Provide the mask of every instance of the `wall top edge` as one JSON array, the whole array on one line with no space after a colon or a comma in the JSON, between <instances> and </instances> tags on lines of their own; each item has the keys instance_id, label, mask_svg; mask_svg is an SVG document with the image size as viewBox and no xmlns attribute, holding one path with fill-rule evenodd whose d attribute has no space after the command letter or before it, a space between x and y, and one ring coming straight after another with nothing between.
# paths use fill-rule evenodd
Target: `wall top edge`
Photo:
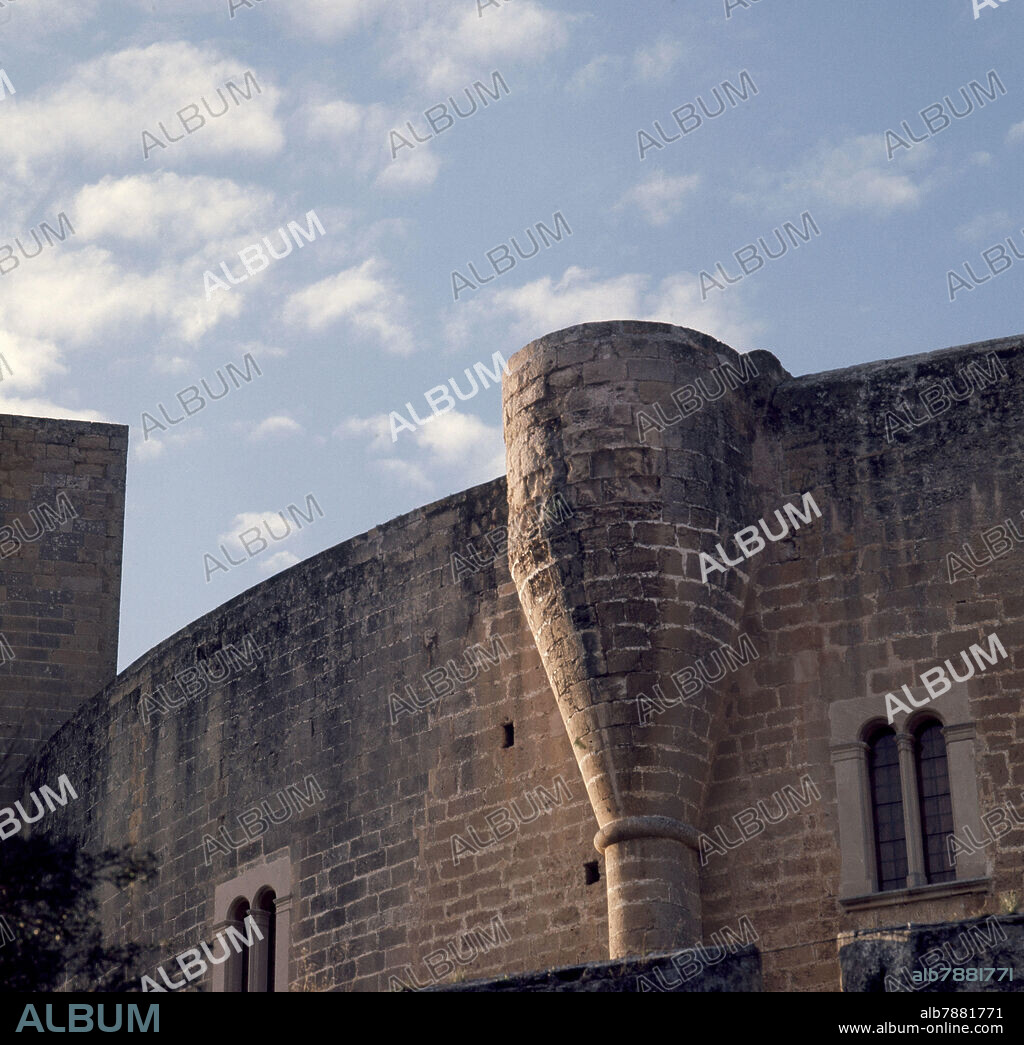
<instances>
[{"instance_id":1,"label":"wall top edge","mask_svg":"<svg viewBox=\"0 0 1024 1045\"><path fill-rule=\"evenodd\" d=\"M83 434L106 434L124 436L128 434L130 426L116 423L63 418L56 418L0 413L0 429L7 428L59 429L79 431Z\"/></svg>"}]
</instances>

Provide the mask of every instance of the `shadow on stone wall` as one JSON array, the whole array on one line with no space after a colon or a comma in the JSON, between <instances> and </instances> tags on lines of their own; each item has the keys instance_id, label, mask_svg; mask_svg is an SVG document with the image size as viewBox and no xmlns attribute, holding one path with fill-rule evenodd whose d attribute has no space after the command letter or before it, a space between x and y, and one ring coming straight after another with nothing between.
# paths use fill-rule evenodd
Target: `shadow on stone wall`
<instances>
[{"instance_id":1,"label":"shadow on stone wall","mask_svg":"<svg viewBox=\"0 0 1024 1045\"><path fill-rule=\"evenodd\" d=\"M654 991L684 993L699 992L762 992L761 951L749 945L711 964L696 963L701 970L687 976L687 968L694 969L691 949L670 954L584 964L545 971L445 985L429 989L436 992L617 992Z\"/></svg>"},{"instance_id":2,"label":"shadow on stone wall","mask_svg":"<svg viewBox=\"0 0 1024 1045\"><path fill-rule=\"evenodd\" d=\"M974 992L1017 992L1024 989L1024 914L1011 914L937 924L869 930L849 935L850 941L839 948L843 992L861 993L913 991L927 993Z\"/></svg>"}]
</instances>

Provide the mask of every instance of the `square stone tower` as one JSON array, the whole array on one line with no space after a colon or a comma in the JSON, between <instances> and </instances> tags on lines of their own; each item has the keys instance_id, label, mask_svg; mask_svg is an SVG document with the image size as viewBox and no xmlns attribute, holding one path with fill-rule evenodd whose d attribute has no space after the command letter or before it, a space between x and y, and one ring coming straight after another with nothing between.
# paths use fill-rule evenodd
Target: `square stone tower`
<instances>
[{"instance_id":1,"label":"square stone tower","mask_svg":"<svg viewBox=\"0 0 1024 1045\"><path fill-rule=\"evenodd\" d=\"M128 431L126 426L0 414L0 805L7 805L19 795L19 777L27 758L86 701L116 675Z\"/></svg>"}]
</instances>

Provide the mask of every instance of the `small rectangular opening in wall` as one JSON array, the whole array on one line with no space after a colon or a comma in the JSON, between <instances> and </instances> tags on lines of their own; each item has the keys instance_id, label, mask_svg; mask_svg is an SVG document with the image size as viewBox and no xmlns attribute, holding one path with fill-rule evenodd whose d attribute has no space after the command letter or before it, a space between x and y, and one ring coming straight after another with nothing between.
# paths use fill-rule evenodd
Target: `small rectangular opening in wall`
<instances>
[{"instance_id":1,"label":"small rectangular opening in wall","mask_svg":"<svg viewBox=\"0 0 1024 1045\"><path fill-rule=\"evenodd\" d=\"M503 724L503 739L502 748L511 748L514 744L514 724L511 722Z\"/></svg>"},{"instance_id":2,"label":"small rectangular opening in wall","mask_svg":"<svg viewBox=\"0 0 1024 1045\"><path fill-rule=\"evenodd\" d=\"M598 861L589 861L584 864L585 882L587 886L597 883L600 879L599 865Z\"/></svg>"}]
</instances>

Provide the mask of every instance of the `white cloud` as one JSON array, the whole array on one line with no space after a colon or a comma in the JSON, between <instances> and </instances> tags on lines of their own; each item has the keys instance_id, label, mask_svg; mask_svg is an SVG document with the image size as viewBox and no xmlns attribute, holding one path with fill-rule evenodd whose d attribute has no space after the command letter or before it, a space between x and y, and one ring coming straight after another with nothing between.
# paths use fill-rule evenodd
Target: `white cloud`
<instances>
[{"instance_id":1,"label":"white cloud","mask_svg":"<svg viewBox=\"0 0 1024 1045\"><path fill-rule=\"evenodd\" d=\"M636 78L641 81L654 81L662 79L670 74L684 53L684 48L679 41L666 37L662 37L649 47L638 49L633 56L633 62Z\"/></svg>"},{"instance_id":2,"label":"white cloud","mask_svg":"<svg viewBox=\"0 0 1024 1045\"><path fill-rule=\"evenodd\" d=\"M740 350L762 329L761 324L749 320L736 289L720 296L716 291L702 303L697 275L682 271L665 277L656 287L649 289L650 277L640 274L625 274L601 280L592 272L573 266L557 282L546 276L523 286L493 292L487 302L469 302L448 328L453 340L480 339L480 329L499 321L501 331L521 345L542 334L585 322L631 319L670 323L703 331Z\"/></svg>"},{"instance_id":3,"label":"white cloud","mask_svg":"<svg viewBox=\"0 0 1024 1045\"><path fill-rule=\"evenodd\" d=\"M262 93L245 81L247 66L212 49L180 41L159 43L100 56L74 67L57 86L37 89L31 96L16 95L4 101L4 133L0 137L0 156L5 162L5 174L26 181L62 160L77 163L89 169L108 163L143 161L143 129L162 137L158 125L161 120L172 136L185 135L176 113L196 103L205 122L181 141L149 151L149 162L155 165L189 163L197 156L266 156L281 150L285 135L274 114L280 95L265 73L251 69ZM200 99L205 98L215 112L228 104L228 111L216 118L206 113ZM229 79L238 86L235 94L222 88ZM252 92L248 101L239 92Z\"/></svg>"},{"instance_id":4,"label":"white cloud","mask_svg":"<svg viewBox=\"0 0 1024 1045\"><path fill-rule=\"evenodd\" d=\"M1007 211L997 211L980 214L956 228L957 235L964 240L976 242L990 238L994 234L998 236L1004 234L1011 224L1012 220Z\"/></svg>"},{"instance_id":5,"label":"white cloud","mask_svg":"<svg viewBox=\"0 0 1024 1045\"><path fill-rule=\"evenodd\" d=\"M287 17L294 32L302 37L314 37L320 40L338 40L357 31L368 28L394 6L389 0L287 0L276 13L280 17ZM236 11L236 17L241 17L242 11L240 7Z\"/></svg>"},{"instance_id":6,"label":"white cloud","mask_svg":"<svg viewBox=\"0 0 1024 1045\"><path fill-rule=\"evenodd\" d=\"M431 90L456 91L500 67L503 62L522 61L539 62L568 42L570 25L576 16L548 10L533 0L518 0L499 11L487 11L482 18L472 0L435 0L417 15L407 6L405 13L405 24L399 33L388 64L394 73L411 77ZM442 101L438 98L427 102L423 106ZM418 17L419 24L408 25Z\"/></svg>"},{"instance_id":7,"label":"white cloud","mask_svg":"<svg viewBox=\"0 0 1024 1045\"><path fill-rule=\"evenodd\" d=\"M275 17L286 18L293 33L325 40L336 40L379 25L379 33L387 42L383 63L392 73L431 89L451 90L480 76L482 66L504 61L539 61L568 41L568 25L577 17L549 10L536 0L519 0L497 9L491 7L479 12L475 0L431 0L430 4L397 5L390 0L290 0L275 6Z\"/></svg>"},{"instance_id":8,"label":"white cloud","mask_svg":"<svg viewBox=\"0 0 1024 1045\"><path fill-rule=\"evenodd\" d=\"M685 52L681 42L663 36L648 47L637 49L629 59L621 55L601 54L594 57L574 72L568 83L569 91L584 95L602 87L617 88L627 79L633 82L649 83L661 80L670 75Z\"/></svg>"},{"instance_id":9,"label":"white cloud","mask_svg":"<svg viewBox=\"0 0 1024 1045\"><path fill-rule=\"evenodd\" d=\"M368 447L374 451L380 452L390 449L393 444L388 414L380 414L366 418L351 418L346 420L334 430L334 435L340 437L368 434L373 437Z\"/></svg>"},{"instance_id":10,"label":"white cloud","mask_svg":"<svg viewBox=\"0 0 1024 1045\"><path fill-rule=\"evenodd\" d=\"M620 56L606 55L599 55L592 59L574 73L569 82L569 90L574 93L585 94L605 84L613 84L621 81L625 62Z\"/></svg>"},{"instance_id":11,"label":"white cloud","mask_svg":"<svg viewBox=\"0 0 1024 1045\"><path fill-rule=\"evenodd\" d=\"M290 567L301 561L299 557L290 551L285 550L276 553L266 558L262 558L260 564L261 571L265 574L273 574Z\"/></svg>"},{"instance_id":12,"label":"white cloud","mask_svg":"<svg viewBox=\"0 0 1024 1045\"><path fill-rule=\"evenodd\" d=\"M383 274L384 264L377 258L371 258L360 265L338 273L291 295L285 305L284 316L287 322L301 322L311 331L318 333L342 318L364 334L378 339L386 350L399 354L409 354L413 349L413 336L400 317L405 313L406 307L402 294Z\"/></svg>"},{"instance_id":13,"label":"white cloud","mask_svg":"<svg viewBox=\"0 0 1024 1045\"><path fill-rule=\"evenodd\" d=\"M201 259L188 264L169 263L147 274L121 265L109 251L91 244L74 250L67 244L48 249L10 274L0 289L0 327L15 331L18 335L55 341L63 348L90 344L124 325L135 330L145 321L159 320L171 326L177 336L193 343L225 316L239 314L243 299L239 294L216 294L208 303L203 299Z\"/></svg>"},{"instance_id":14,"label":"white cloud","mask_svg":"<svg viewBox=\"0 0 1024 1045\"><path fill-rule=\"evenodd\" d=\"M33 0L29 2L15 4L8 0L0 13L0 26L7 37L12 37L20 43L22 38L30 38L34 41L40 36L68 31L94 18L98 9L98 0L78 0L74 3L68 3L64 0Z\"/></svg>"},{"instance_id":15,"label":"white cloud","mask_svg":"<svg viewBox=\"0 0 1024 1045\"><path fill-rule=\"evenodd\" d=\"M70 207L74 230L63 243L54 239L30 260L15 254L20 263L0 283L0 345L6 344L13 357L25 354L20 345L31 346L30 365L16 367L20 374L46 377L57 373L67 352L108 347L113 338L124 342L156 323L176 342L173 351L154 356L154 367L161 372L182 373L192 364L181 350L184 344L195 344L225 318L239 316L251 289L248 284L214 293L207 302L202 273L234 255L259 237L250 230L268 231L274 202L271 193L238 185L228 179L183 176L157 170L150 174L120 178L108 177L80 189ZM32 237L22 237L29 249L36 248Z\"/></svg>"},{"instance_id":16,"label":"white cloud","mask_svg":"<svg viewBox=\"0 0 1024 1045\"><path fill-rule=\"evenodd\" d=\"M423 111L444 104L454 120L453 104L470 113L516 92L517 84L508 80L507 62L538 62L569 41L569 25L577 17L547 10L535 0L516 0L515 4L480 17L472 0L438 0L420 7L380 5L373 10L388 23L385 34L390 43L384 63L393 74L413 80L415 90L411 97L395 107L340 98L309 103L301 110L300 121L310 139L330 142L344 159L346 169L377 172L375 185L388 190L418 189L435 183L442 161L420 141L412 151L399 143L399 152L392 154L392 130L411 141L407 120L424 131ZM347 29L355 26L355 19L341 19ZM319 7L317 0L310 0L306 6ZM434 117L443 123L443 113Z\"/></svg>"},{"instance_id":17,"label":"white cloud","mask_svg":"<svg viewBox=\"0 0 1024 1045\"><path fill-rule=\"evenodd\" d=\"M105 420L101 414L67 405L53 396L26 398L24 392L38 390L66 372L65 358L71 353L99 349L127 341L149 321L162 323L177 337L187 341L209 329L220 317L241 306L240 296L227 306L195 300L201 286L198 270L190 274L188 266L167 265L155 273L143 274L122 268L109 252L92 245L76 250L65 244L50 248L12 272L0 285L0 353L3 357L0 399L6 411L41 416L75 417L90 420ZM179 356L157 356L156 368L176 373L186 369L186 360ZM164 447L150 443L139 457L156 457Z\"/></svg>"},{"instance_id":18,"label":"white cloud","mask_svg":"<svg viewBox=\"0 0 1024 1045\"><path fill-rule=\"evenodd\" d=\"M376 184L385 188L414 188L427 187L435 182L441 167L441 162L435 154L427 148L420 146L410 153L403 151L386 165L376 180Z\"/></svg>"},{"instance_id":19,"label":"white cloud","mask_svg":"<svg viewBox=\"0 0 1024 1045\"><path fill-rule=\"evenodd\" d=\"M390 433L389 415L383 414L365 418L351 418L334 431L339 436L372 435L368 449L375 452L387 451L391 455L374 460L372 467L377 467L401 484L422 493L431 492L438 494L464 489L500 476L505 473L505 449L500 425L489 425L472 415L452 410L444 414L429 417L414 433L393 444Z\"/></svg>"},{"instance_id":20,"label":"white cloud","mask_svg":"<svg viewBox=\"0 0 1024 1045\"><path fill-rule=\"evenodd\" d=\"M0 390L0 414L8 414L24 416L91 421L113 423L110 418L100 412L69 407L44 399L22 398L7 395Z\"/></svg>"},{"instance_id":21,"label":"white cloud","mask_svg":"<svg viewBox=\"0 0 1024 1045\"><path fill-rule=\"evenodd\" d=\"M895 209L918 206L923 190L911 180L909 176L892 169L881 150L875 135L866 135L849 139L836 147L821 147L802 168L790 175L789 186L795 192L807 191L836 205L877 211L885 213Z\"/></svg>"},{"instance_id":22,"label":"white cloud","mask_svg":"<svg viewBox=\"0 0 1024 1045\"><path fill-rule=\"evenodd\" d=\"M50 377L64 373L66 369L60 361L58 346L51 341L18 334L0 328L0 376L4 393L39 389Z\"/></svg>"},{"instance_id":23,"label":"white cloud","mask_svg":"<svg viewBox=\"0 0 1024 1045\"><path fill-rule=\"evenodd\" d=\"M342 99L337 99L330 102L308 105L303 113L307 131L312 137L339 139L343 140L366 131L367 127L379 127L387 124L387 110L381 104L363 105Z\"/></svg>"},{"instance_id":24,"label":"white cloud","mask_svg":"<svg viewBox=\"0 0 1024 1045\"><path fill-rule=\"evenodd\" d=\"M399 116L380 103L362 104L343 99L336 99L328 102L309 103L300 112L300 119L306 134L312 141L328 141L343 158L347 169L353 169L364 174L380 168L390 157L388 131L401 126Z\"/></svg>"},{"instance_id":25,"label":"white cloud","mask_svg":"<svg viewBox=\"0 0 1024 1045\"><path fill-rule=\"evenodd\" d=\"M659 171L626 192L616 206L618 210L630 206L637 207L647 222L654 226L662 226L668 224L683 208L687 196L697 188L700 182L700 174L694 174L671 177Z\"/></svg>"},{"instance_id":26,"label":"white cloud","mask_svg":"<svg viewBox=\"0 0 1024 1045\"><path fill-rule=\"evenodd\" d=\"M898 209L912 209L920 203L928 187L928 183L917 183L905 170L921 166L931 158L933 151L929 144L915 146L913 152L899 157L899 165L887 161L882 138L873 134L849 138L837 145L821 144L798 165L784 174L750 175L755 184L754 189L736 194L736 200L762 207L768 206L805 209L817 202L824 202L839 208L865 210L884 216Z\"/></svg>"},{"instance_id":27,"label":"white cloud","mask_svg":"<svg viewBox=\"0 0 1024 1045\"><path fill-rule=\"evenodd\" d=\"M76 233L84 242L107 238L140 243L159 243L161 251L189 249L267 225L274 200L272 193L250 186L242 186L229 179L200 176L186 177L168 171L118 178L109 175L96 184L86 186L77 193L72 210Z\"/></svg>"},{"instance_id":28,"label":"white cloud","mask_svg":"<svg viewBox=\"0 0 1024 1045\"><path fill-rule=\"evenodd\" d=\"M158 437L151 434L147 440L143 426L133 426L130 434L129 445L134 451L135 460L142 462L155 459L163 455L164 451L170 449L179 450L189 445L203 440L203 430L195 426L181 432L173 431L165 433Z\"/></svg>"},{"instance_id":29,"label":"white cloud","mask_svg":"<svg viewBox=\"0 0 1024 1045\"><path fill-rule=\"evenodd\" d=\"M283 415L276 415L267 418L258 424L249 437L255 440L275 436L295 434L303 431L302 426L289 416Z\"/></svg>"},{"instance_id":30,"label":"white cloud","mask_svg":"<svg viewBox=\"0 0 1024 1045\"><path fill-rule=\"evenodd\" d=\"M237 349L237 354L242 355L246 353L251 353L259 359L266 358L285 358L288 354L288 350L276 346L272 346L256 341L252 341L238 344Z\"/></svg>"},{"instance_id":31,"label":"white cloud","mask_svg":"<svg viewBox=\"0 0 1024 1045\"><path fill-rule=\"evenodd\" d=\"M396 4L391 0L290 0L286 3L265 6L274 18L285 19L292 34L324 40L338 40L375 27L387 42L382 62L394 74L428 89L455 90L481 76L483 66L493 69L495 63L518 61L539 62L568 41L568 25L577 17L549 10L536 0L518 0L478 10L476 0L433 0L428 4ZM434 101L425 101L420 111Z\"/></svg>"},{"instance_id":32,"label":"white cloud","mask_svg":"<svg viewBox=\"0 0 1024 1045\"><path fill-rule=\"evenodd\" d=\"M1016 144L1024 141L1024 120L1011 126L1006 136L1006 140L1007 144Z\"/></svg>"},{"instance_id":33,"label":"white cloud","mask_svg":"<svg viewBox=\"0 0 1024 1045\"><path fill-rule=\"evenodd\" d=\"M14 375L5 375L11 391L36 390L65 371L65 359L70 353L103 350L129 342L153 324L165 330L175 344L172 351L154 353L152 366L160 373L187 374L194 364L180 349L197 341L226 317L241 313L246 287L205 299L202 274L213 256L231 257L228 247L247 243L254 237L238 235L273 201L269 194L240 187L228 180L155 172L151 175L104 179L79 191L71 207L74 231L65 242L53 241L34 258L24 259L0 281L0 349ZM144 459L159 456L164 446L150 441L140 455ZM159 252L136 259L131 248L159 245ZM264 355L281 354L283 350L258 347ZM98 240L113 240L116 253Z\"/></svg>"},{"instance_id":34,"label":"white cloud","mask_svg":"<svg viewBox=\"0 0 1024 1045\"><path fill-rule=\"evenodd\" d=\"M412 137L404 126L409 115L390 110L380 103L361 104L342 99L336 99L328 102L308 104L301 112L301 121L309 138L314 141L326 141L336 149L346 168L367 175L377 172L376 185L390 189L420 188L434 184L442 162L424 143L415 143L411 151L395 139L398 151L393 155L390 133L393 129L409 141Z\"/></svg>"},{"instance_id":35,"label":"white cloud","mask_svg":"<svg viewBox=\"0 0 1024 1045\"><path fill-rule=\"evenodd\" d=\"M218 541L232 548L244 548L238 537L244 533L251 545L258 540L248 532L256 529L262 538L270 544L289 539L299 532L299 524L282 511L266 511L244 512L235 516L229 530L219 535Z\"/></svg>"},{"instance_id":36,"label":"white cloud","mask_svg":"<svg viewBox=\"0 0 1024 1045\"><path fill-rule=\"evenodd\" d=\"M376 463L384 472L395 478L400 485L411 487L424 492L430 492L434 487L434 482L421 466L397 458L386 458Z\"/></svg>"},{"instance_id":37,"label":"white cloud","mask_svg":"<svg viewBox=\"0 0 1024 1045\"><path fill-rule=\"evenodd\" d=\"M154 361L154 370L160 373L173 374L181 374L190 370L192 366L192 360L184 357L176 356L167 357L159 356Z\"/></svg>"},{"instance_id":38,"label":"white cloud","mask_svg":"<svg viewBox=\"0 0 1024 1045\"><path fill-rule=\"evenodd\" d=\"M972 163L979 166L987 166L991 164L993 158L991 153L984 151L973 152L970 158Z\"/></svg>"},{"instance_id":39,"label":"white cloud","mask_svg":"<svg viewBox=\"0 0 1024 1045\"><path fill-rule=\"evenodd\" d=\"M505 448L500 426L489 426L475 416L452 410L432 419L417 430L413 437L420 448L426 451L431 461L440 466L452 467L457 466L480 475L467 485L473 485L505 473Z\"/></svg>"}]
</instances>

